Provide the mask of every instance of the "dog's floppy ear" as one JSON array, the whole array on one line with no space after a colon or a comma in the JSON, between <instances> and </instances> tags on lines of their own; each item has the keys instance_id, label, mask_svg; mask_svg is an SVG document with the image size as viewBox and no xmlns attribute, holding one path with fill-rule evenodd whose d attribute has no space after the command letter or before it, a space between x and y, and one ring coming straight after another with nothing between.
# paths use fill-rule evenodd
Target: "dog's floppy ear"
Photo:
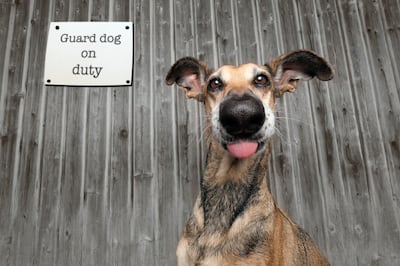
<instances>
[{"instance_id":1,"label":"dog's floppy ear","mask_svg":"<svg viewBox=\"0 0 400 266\"><path fill-rule=\"evenodd\" d=\"M308 80L316 77L324 82L333 78L333 69L327 61L312 51L306 50L297 50L281 56L273 60L266 66L271 68L275 83L275 96L278 97L282 96L286 92L293 92L296 88L297 84L299 80Z\"/></svg>"},{"instance_id":2,"label":"dog's floppy ear","mask_svg":"<svg viewBox=\"0 0 400 266\"><path fill-rule=\"evenodd\" d=\"M190 57L184 57L175 62L169 71L166 77L166 85L172 85L175 83L179 86L184 89L185 93L188 98L194 98L200 101L204 100L203 88L205 83L205 80L208 70L205 64L194 58Z\"/></svg>"}]
</instances>

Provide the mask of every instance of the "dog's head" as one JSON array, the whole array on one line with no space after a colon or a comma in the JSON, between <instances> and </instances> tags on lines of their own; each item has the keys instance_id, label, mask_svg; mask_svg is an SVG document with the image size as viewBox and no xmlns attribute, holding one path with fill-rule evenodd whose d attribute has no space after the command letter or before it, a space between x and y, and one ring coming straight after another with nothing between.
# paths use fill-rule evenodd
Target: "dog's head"
<instances>
[{"instance_id":1,"label":"dog's head","mask_svg":"<svg viewBox=\"0 0 400 266\"><path fill-rule=\"evenodd\" d=\"M203 63L192 57L185 57L177 61L170 69L165 81L169 85L176 84L185 90L186 96L204 102L206 110L208 121L212 128L212 136L227 151L233 156L240 159L249 157L264 148L266 141L274 134L275 122L274 110L276 97L280 97L286 92L294 92L299 80L308 80L314 77L324 81L329 80L333 77L333 71L330 65L324 59L313 52L305 50L299 50L281 56L264 65L259 65L251 63L238 66L225 65L215 70L211 70Z\"/></svg>"}]
</instances>

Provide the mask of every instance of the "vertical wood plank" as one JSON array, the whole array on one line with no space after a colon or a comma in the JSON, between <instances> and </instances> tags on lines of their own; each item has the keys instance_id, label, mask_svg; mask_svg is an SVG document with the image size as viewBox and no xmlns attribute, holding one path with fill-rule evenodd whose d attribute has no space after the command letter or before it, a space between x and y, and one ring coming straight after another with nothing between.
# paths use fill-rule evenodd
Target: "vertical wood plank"
<instances>
[{"instance_id":1,"label":"vertical wood plank","mask_svg":"<svg viewBox=\"0 0 400 266\"><path fill-rule=\"evenodd\" d=\"M13 47L10 57L10 66L16 68L9 77L10 82L8 86L18 88L18 115L16 119L18 124L16 153L14 159L13 183L11 209L11 225L12 236L11 243L11 249L13 252L9 259L8 263L12 265L27 265L33 261L37 263L37 257L35 257L37 249L37 232L38 210L40 180L41 146L41 137L40 133L43 121L41 120L40 111L43 104L43 88L40 84L39 80L36 81L35 72L31 69L41 55L40 51L36 56L34 53L38 45L38 36L34 36L33 32L38 32L37 20L33 20L33 12L37 3L34 1L20 4L16 11L16 15L14 25Z\"/></svg>"},{"instance_id":2,"label":"vertical wood plank","mask_svg":"<svg viewBox=\"0 0 400 266\"><path fill-rule=\"evenodd\" d=\"M153 35L153 23L150 18L153 11L150 11L154 3L153 1L146 1L136 0L134 7L134 16L135 30L136 34L134 40L134 70L133 113L133 130L134 134L133 159L134 163L133 172L133 195L132 232L133 249L132 251L135 256L131 257L131 265L156 265L157 263L155 244L155 207L156 195L152 193L156 187L153 169L154 162L153 151L153 143L154 139L152 110L153 94L154 87L151 86L153 78L150 62L154 60L152 47L154 44Z\"/></svg>"},{"instance_id":3,"label":"vertical wood plank","mask_svg":"<svg viewBox=\"0 0 400 266\"><path fill-rule=\"evenodd\" d=\"M314 128L309 129L315 132L315 147L308 152L315 152L315 163L319 172L314 173L313 178L304 177L306 181L311 182L316 185L313 194L305 199L311 207L308 214L305 217L305 222L311 230L310 231L317 243L329 258L331 249L329 246L328 235L330 215L329 210L333 209L335 201L329 199L335 198L328 181L334 178L341 180L342 178L340 168L338 149L336 143L336 134L333 121L331 100L329 94L329 87L333 82L323 82L316 80L309 82L309 91L312 121ZM309 47L323 56L330 61L321 49L322 45L323 24L317 20L320 15L318 7L313 3L306 6L303 2L298 4L299 23L303 33L304 37L302 41L304 47ZM319 215L319 220L314 219L316 215ZM306 183L307 188L311 186Z\"/></svg>"},{"instance_id":4,"label":"vertical wood plank","mask_svg":"<svg viewBox=\"0 0 400 266\"><path fill-rule=\"evenodd\" d=\"M42 117L43 123L41 137L42 135L42 144L40 148L42 150L41 163L39 194L37 233L38 234L36 242L37 247L35 256L39 265L48 265L55 264L57 259L58 219L59 210L62 168L64 156L65 120L65 90L61 87L44 87L42 81L43 71L40 75L40 80L37 80L39 86L43 86L43 106L40 110L40 117ZM51 4L42 2L36 9L34 19L38 24L36 35L38 39L37 50L33 53L41 56L37 60L43 62L45 57L45 50L41 48L46 46L48 28L52 17L53 9L59 8ZM34 61L34 65L38 64Z\"/></svg>"},{"instance_id":5,"label":"vertical wood plank","mask_svg":"<svg viewBox=\"0 0 400 266\"><path fill-rule=\"evenodd\" d=\"M220 64L224 64L239 65L239 57L240 53L238 44L239 40L237 30L238 23L237 18L236 7L234 1L223 0L215 2L216 26L217 33L218 55Z\"/></svg>"},{"instance_id":6,"label":"vertical wood plank","mask_svg":"<svg viewBox=\"0 0 400 266\"><path fill-rule=\"evenodd\" d=\"M321 3L316 0L316 9L323 11L317 14L320 24L322 43L325 48L323 54L327 56L335 69L335 76L328 89L329 93L329 99L331 103L334 127L332 149L325 145L326 149L327 170L325 175L328 179L324 185L326 189L328 224L325 225L329 233L327 254L331 261L335 261L339 264L357 264L356 260L352 254L356 253L353 243L354 239L354 230L345 224L352 224L352 213L354 212L352 204L347 204L353 200L350 192L349 194L351 184L348 177L352 175L358 179L362 178L365 173L362 167L363 162L355 114L355 109L352 92L348 80L348 68L346 67L345 50L343 41L342 30L337 10L336 3L333 1ZM341 252L343 256L335 258L334 254ZM338 232L338 228L342 228L342 233ZM317 140L325 141L320 136ZM339 165L336 164L336 160L339 160ZM335 141L338 145L335 149Z\"/></svg>"},{"instance_id":7,"label":"vertical wood plank","mask_svg":"<svg viewBox=\"0 0 400 266\"><path fill-rule=\"evenodd\" d=\"M381 11L382 21L386 38L385 38L392 70L395 82L390 84L393 88L397 88L397 90L391 90L389 94L389 98L400 99L400 90L398 89L400 85L400 68L399 64L400 56L399 49L400 51L400 35L398 19L397 19L400 15L400 5L399 1L390 1L382 0L378 9ZM400 176L400 138L398 133L395 137L389 140L390 147L388 150L392 155L393 160L389 163L391 174L391 179L392 193L394 199L393 202L399 211L400 207L400 184L397 177ZM396 122L392 123L395 127L400 125L400 115L398 115L398 107L391 106L388 110L393 118L393 115ZM399 213L397 217L400 217Z\"/></svg>"},{"instance_id":8,"label":"vertical wood plank","mask_svg":"<svg viewBox=\"0 0 400 266\"><path fill-rule=\"evenodd\" d=\"M85 143L85 126L86 120L85 89L79 88L71 89L69 87L66 96L66 121L64 161L60 183L60 195L59 193L60 208L58 216L57 260L56 265L81 265L83 253L83 208L84 192L83 194L85 164L84 159Z\"/></svg>"},{"instance_id":9,"label":"vertical wood plank","mask_svg":"<svg viewBox=\"0 0 400 266\"><path fill-rule=\"evenodd\" d=\"M251 62L260 63L261 58L260 58L258 42L256 34L257 29L255 28L257 24L255 23L257 19L255 9L255 2L253 1L250 3L245 0L232 1L234 2L232 4L236 13L237 18L236 31L239 39L239 43L238 47L240 56L239 60L239 64Z\"/></svg>"},{"instance_id":10,"label":"vertical wood plank","mask_svg":"<svg viewBox=\"0 0 400 266\"><path fill-rule=\"evenodd\" d=\"M106 257L107 253L107 223L108 195L107 191L109 187L110 167L109 155L110 149L110 121L109 113L110 109L109 88L102 87L96 88L97 87L89 88L87 107L87 117L85 167L84 193L83 204L83 243L83 258L82 260L84 265L106 265L107 261ZM109 1L93 0L89 2L89 17L91 21L107 21L109 17Z\"/></svg>"},{"instance_id":11,"label":"vertical wood plank","mask_svg":"<svg viewBox=\"0 0 400 266\"><path fill-rule=\"evenodd\" d=\"M0 36L3 40L0 44L0 56L1 60L0 69L0 82L1 86L0 95L0 125L2 125L4 120L4 115L5 111L4 109L5 105L6 91L7 93L6 87L4 82L8 80L2 81L8 77L4 72L6 67L8 66L9 55L10 49L9 45L11 40L9 37L13 32L11 27L10 29L10 22L13 22L15 14L15 5L4 3L0 3Z\"/></svg>"},{"instance_id":12,"label":"vertical wood plank","mask_svg":"<svg viewBox=\"0 0 400 266\"><path fill-rule=\"evenodd\" d=\"M311 172L316 173L315 169L308 169L309 173L305 174L299 166L304 165L311 165L312 157L310 150L313 138L308 133L311 124L306 88L305 84L299 84L300 88L293 94L286 95L277 101L278 110L283 110L283 115L287 118L284 126L282 122L282 134L287 137L287 145L283 148L280 160L285 162L285 167L286 173L282 181L282 190L288 192L283 199L287 204L281 207L299 224L303 225L304 214L298 211L303 208L303 196L297 188L301 188L301 178L307 178ZM278 31L283 33L279 45L281 53L301 48L301 44L298 38L298 31L296 6L288 1L277 1L275 4L275 11L278 16ZM306 148L310 152L302 157L301 148ZM299 120L302 122L297 125L292 122L292 120ZM296 114L301 114L301 117L294 117Z\"/></svg>"},{"instance_id":13,"label":"vertical wood plank","mask_svg":"<svg viewBox=\"0 0 400 266\"><path fill-rule=\"evenodd\" d=\"M262 63L282 53L303 47L316 50L333 63L337 73L330 83L313 82L300 84L298 91L277 101L278 132L274 139L269 171L269 185L279 205L314 237L334 265L399 265L400 191L400 141L398 132L400 123L399 76L399 0L378 0L373 2L320 0L297 1L151 0L32 1L3 0L0 6L0 265L175 265L175 248L183 226L192 209L205 161L203 134L205 117L201 103L186 100L182 91L164 85L165 74L175 59L188 55L198 57L212 67L251 61ZM45 87L42 80L47 26L52 21L97 21L132 20L135 24L133 86L120 88L85 88Z\"/></svg>"},{"instance_id":14,"label":"vertical wood plank","mask_svg":"<svg viewBox=\"0 0 400 266\"><path fill-rule=\"evenodd\" d=\"M132 186L131 182L132 175L131 171L132 167L132 146L131 144L133 131L131 127L132 123L132 116L131 112L132 108L132 87L119 87L112 88L111 103L112 107L111 114L111 148L109 186L107 193L109 202L108 203L107 237L108 241L107 246L107 260L106 265L118 265L124 262L128 265L132 247L131 243L130 228L131 206L131 192ZM109 3L113 6L111 6L110 14L113 21L129 21L129 15L130 5L129 1L116 0Z\"/></svg>"},{"instance_id":15,"label":"vertical wood plank","mask_svg":"<svg viewBox=\"0 0 400 266\"><path fill-rule=\"evenodd\" d=\"M174 110L175 114L176 136L177 168L178 181L177 190L178 212L177 216L178 234L175 238L179 238L182 232L184 225L192 212L195 199L199 192L199 186L202 170L202 159L201 155L202 151L202 130L200 120L203 113L202 104L194 100L190 100L185 97L183 91L176 86L163 88L167 90L174 90L173 92L175 103ZM185 56L196 56L197 52L197 33L196 29L197 19L197 15L193 1L185 1L183 0L174 2L174 10L171 23L173 25L172 32L174 41L171 49L172 57L175 61Z\"/></svg>"},{"instance_id":16,"label":"vertical wood plank","mask_svg":"<svg viewBox=\"0 0 400 266\"><path fill-rule=\"evenodd\" d=\"M65 118L64 160L60 185L59 197L58 228L56 265L82 265L83 261L83 250L84 246L83 239L83 211L84 189L86 137L87 107L87 102L88 88L64 88L64 98ZM54 18L57 21L88 21L88 2L76 1L66 1L60 0L55 3Z\"/></svg>"},{"instance_id":17,"label":"vertical wood plank","mask_svg":"<svg viewBox=\"0 0 400 266\"><path fill-rule=\"evenodd\" d=\"M272 190L277 194L276 199L279 207L283 210L295 216L296 210L293 206L297 201L297 196L294 190L294 169L292 154L292 147L294 143L290 138L291 132L288 124L293 121L297 121L301 118L292 118L290 113L288 111L288 99L286 97L276 100L277 134L273 143L273 154L271 163L274 165L271 171L272 176L270 180ZM287 35L293 35L292 28L294 26L283 24L286 17L293 17L291 14L291 6L288 6L286 1L282 3L282 1L272 1L271 9L272 13L275 32L275 38L264 38L263 42L277 41L277 54L272 55L271 59L289 50L291 50L284 45L294 42L286 40ZM284 17L282 14L282 10L288 11ZM276 141L279 134L280 142ZM287 20L287 23L292 23L292 20Z\"/></svg>"},{"instance_id":18,"label":"vertical wood plank","mask_svg":"<svg viewBox=\"0 0 400 266\"><path fill-rule=\"evenodd\" d=\"M382 228L378 226L381 215L380 201L380 197L377 193L376 186L377 182L381 182L373 177L376 176L387 176L388 172L386 165L380 130L378 125L376 105L376 98L373 91L371 76L371 64L368 58L368 53L365 40L360 22L360 14L356 3L351 3L341 2L340 8L346 43L347 58L350 72L356 110L356 116L359 126L361 147L366 175L364 180L358 180L355 184L354 192L359 191L353 196L354 212L351 217L355 217L353 227L355 231L357 250L363 250L367 256L362 257L358 257L359 264L364 264L375 259L377 255L376 251L380 249L379 241ZM368 245L364 242L367 238L373 241Z\"/></svg>"},{"instance_id":19,"label":"vertical wood plank","mask_svg":"<svg viewBox=\"0 0 400 266\"><path fill-rule=\"evenodd\" d=\"M83 232L84 251L83 256L83 264L92 265L105 265L105 261L104 254L106 254L107 238L106 228L107 206L107 196L106 191L109 173L105 171L107 163L106 156L107 149L106 120L107 88L90 88L88 97L87 122L87 138L85 161L85 171L83 207L83 221L84 225Z\"/></svg>"},{"instance_id":20,"label":"vertical wood plank","mask_svg":"<svg viewBox=\"0 0 400 266\"><path fill-rule=\"evenodd\" d=\"M394 77L395 83L393 84L394 88L399 88L400 80L399 62L400 58L400 53L398 52L400 49L400 32L398 29L398 21L397 19L400 15L400 3L395 1L389 1L383 0L380 4L379 9L381 12L383 26L385 31L386 39L386 44L392 69L392 73ZM394 172L392 175L394 177L400 175L399 170L400 172L400 144L399 138L390 140L390 151L393 157L392 166L391 166ZM400 99L400 90L398 89L396 90L390 90L389 96L395 99ZM393 179L392 184L396 187L395 191L400 191L400 184ZM395 126L400 124L399 119L399 115L395 115ZM395 111L389 110L389 112L398 113L397 108L399 106L395 107L391 106L392 109L396 109ZM398 206L400 206L400 203L398 195L396 195L396 201Z\"/></svg>"},{"instance_id":21,"label":"vertical wood plank","mask_svg":"<svg viewBox=\"0 0 400 266\"><path fill-rule=\"evenodd\" d=\"M13 24L15 19L16 11L15 5L5 3L0 5L0 40L5 40L0 43L0 58L2 58L0 65L0 156L0 236L0 264L5 265L10 259L10 246L12 241L11 232L11 212L13 184L13 166L15 161L16 147L16 142L18 115L18 99L17 95L19 88L15 87L9 88L9 75L11 58L10 57L13 35Z\"/></svg>"},{"instance_id":22,"label":"vertical wood plank","mask_svg":"<svg viewBox=\"0 0 400 266\"><path fill-rule=\"evenodd\" d=\"M279 54L278 47L279 37L277 30L277 28L275 24L278 18L274 12L274 6L273 1L265 2L259 0L255 1L254 8L253 12L256 20L255 24L257 28L256 31L256 37L258 41L259 45L260 60L260 64L268 63L268 62Z\"/></svg>"},{"instance_id":23,"label":"vertical wood plank","mask_svg":"<svg viewBox=\"0 0 400 266\"><path fill-rule=\"evenodd\" d=\"M178 178L177 174L176 146L174 146L175 118L176 117L173 97L173 91L169 89L158 89L154 94L154 105L152 106L154 115L153 125L154 129L154 147L155 168L154 172L157 177L157 189L154 191L158 198L156 232L156 246L157 250L156 254L159 265L172 265L176 264L175 252L177 244L178 228L176 221L177 214L177 192ZM170 1L155 1L154 10L154 18L159 18L155 20L154 31L154 43L157 44L154 48L154 59L150 64L153 69L152 73L153 75L152 79L154 88L162 88L165 83L165 74L172 63L169 56L164 56L171 51L170 26L164 22L169 21L171 14Z\"/></svg>"},{"instance_id":24,"label":"vertical wood plank","mask_svg":"<svg viewBox=\"0 0 400 266\"><path fill-rule=\"evenodd\" d=\"M38 220L38 233L37 246L38 248L36 256L40 265L50 265L55 263L57 231L57 216L59 205L60 170L63 157L61 146L62 124L63 108L63 88L59 87L46 90L46 105L42 111L44 114L43 150L41 170L41 180L39 189L40 193L38 211L39 215Z\"/></svg>"},{"instance_id":25,"label":"vertical wood plank","mask_svg":"<svg viewBox=\"0 0 400 266\"><path fill-rule=\"evenodd\" d=\"M215 21L214 8L214 0L208 1L198 1L194 3L194 7L196 10L197 24L196 22L197 44L197 57L205 62L208 66L213 67L218 67L219 64L217 56L214 52L217 50L216 46L216 42L215 31L216 29L214 25Z\"/></svg>"},{"instance_id":26,"label":"vertical wood plank","mask_svg":"<svg viewBox=\"0 0 400 266\"><path fill-rule=\"evenodd\" d=\"M383 0L379 1L379 8L381 13L383 24L385 28L385 32L387 44L390 56L390 59L394 74L396 78L396 83L399 84L400 82L400 72L398 64L400 61L400 53L398 53L400 46L400 33L398 29L398 25L399 23L397 18L400 16L400 5L399 1L391 0Z\"/></svg>"},{"instance_id":27,"label":"vertical wood plank","mask_svg":"<svg viewBox=\"0 0 400 266\"><path fill-rule=\"evenodd\" d=\"M371 199L376 201L375 206L385 206L385 210L378 208L374 215L376 215L377 236L378 242L382 243L374 255L379 254L380 250L385 250L390 257L394 257L397 251L400 247L399 238L393 237L393 234L400 231L400 212L397 204L393 199L393 180L398 178L399 170L393 167L394 163L399 161L399 151L395 148L400 138L398 133L400 129L400 107L399 94L390 60L390 55L388 49L385 33L378 2L368 3L358 2L358 8L360 15L360 22L364 33L366 54L369 63L370 85L371 92L368 95L374 109L369 116L376 115L376 136L372 140L373 144L370 151L372 160L380 162L376 166L372 164L372 169L369 181L370 186ZM385 263L386 258L382 258L378 257L373 260L380 263ZM386 93L381 93L375 88L385 88ZM385 223L385 227L379 227L381 223ZM372 20L371 17L376 17L376 20Z\"/></svg>"}]
</instances>

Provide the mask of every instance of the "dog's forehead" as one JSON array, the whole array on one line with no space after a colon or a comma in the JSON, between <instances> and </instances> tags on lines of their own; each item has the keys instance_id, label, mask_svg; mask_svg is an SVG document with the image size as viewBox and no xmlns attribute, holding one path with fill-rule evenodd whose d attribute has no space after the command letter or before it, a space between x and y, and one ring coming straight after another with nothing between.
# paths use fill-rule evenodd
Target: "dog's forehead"
<instances>
[{"instance_id":1,"label":"dog's forehead","mask_svg":"<svg viewBox=\"0 0 400 266\"><path fill-rule=\"evenodd\" d=\"M228 65L224 65L219 68L212 74L211 73L211 77L217 76L223 80L226 81L232 81L237 79L250 81L248 80L253 80L256 75L262 73L266 73L267 71L266 67L262 66L252 63L246 63L248 64L243 64L238 66Z\"/></svg>"}]
</instances>

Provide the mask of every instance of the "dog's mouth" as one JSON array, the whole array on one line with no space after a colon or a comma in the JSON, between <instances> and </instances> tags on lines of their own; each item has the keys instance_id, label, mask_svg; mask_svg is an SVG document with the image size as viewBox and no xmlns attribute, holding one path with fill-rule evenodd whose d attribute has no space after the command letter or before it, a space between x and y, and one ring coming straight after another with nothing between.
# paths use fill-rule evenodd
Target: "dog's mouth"
<instances>
[{"instance_id":1,"label":"dog's mouth","mask_svg":"<svg viewBox=\"0 0 400 266\"><path fill-rule=\"evenodd\" d=\"M244 159L250 157L254 154L263 151L265 144L268 140L271 135L270 132L271 130L267 129L267 121L264 126L256 133L250 135L240 136L233 136L226 131L224 127L219 127L219 141L225 150L230 153L234 157L240 159Z\"/></svg>"},{"instance_id":2,"label":"dog's mouth","mask_svg":"<svg viewBox=\"0 0 400 266\"><path fill-rule=\"evenodd\" d=\"M239 159L242 159L247 158L251 156L261 149L263 148L264 144L263 142L258 143L260 142L245 140L240 140L240 141L227 144L223 145L226 150L233 156Z\"/></svg>"}]
</instances>

